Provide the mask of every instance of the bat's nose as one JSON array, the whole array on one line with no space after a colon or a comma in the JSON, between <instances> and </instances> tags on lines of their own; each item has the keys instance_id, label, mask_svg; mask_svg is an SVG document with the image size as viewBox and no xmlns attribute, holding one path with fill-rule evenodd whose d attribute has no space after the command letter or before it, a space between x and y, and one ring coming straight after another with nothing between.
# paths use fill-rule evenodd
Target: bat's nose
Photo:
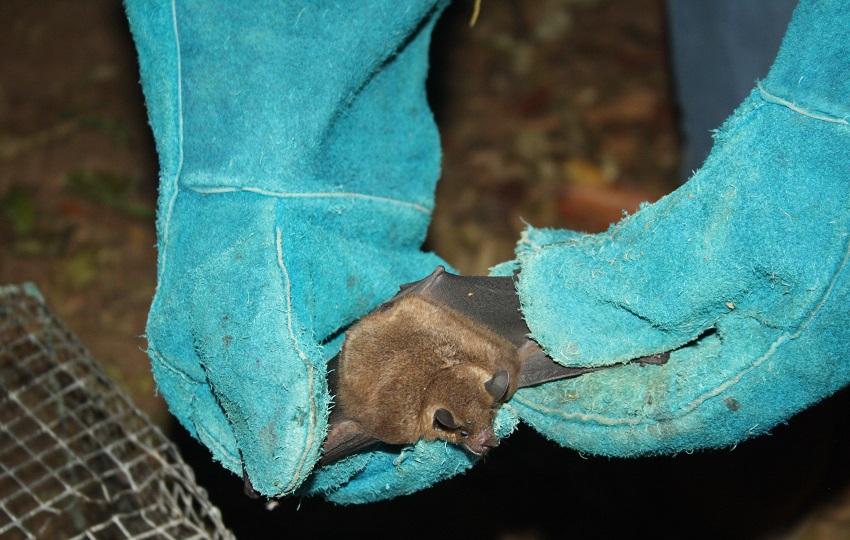
<instances>
[{"instance_id":1,"label":"bat's nose","mask_svg":"<svg viewBox=\"0 0 850 540\"><path fill-rule=\"evenodd\" d=\"M486 455L491 449L496 447L497 445L498 447L498 441L493 442L495 443L489 444L484 444L481 446L481 450L480 455Z\"/></svg>"},{"instance_id":2,"label":"bat's nose","mask_svg":"<svg viewBox=\"0 0 850 540\"><path fill-rule=\"evenodd\" d=\"M500 441L494 434L491 428L480 433L474 440L469 443L464 444L467 450L476 455L483 456L487 454L491 449L497 447Z\"/></svg>"}]
</instances>

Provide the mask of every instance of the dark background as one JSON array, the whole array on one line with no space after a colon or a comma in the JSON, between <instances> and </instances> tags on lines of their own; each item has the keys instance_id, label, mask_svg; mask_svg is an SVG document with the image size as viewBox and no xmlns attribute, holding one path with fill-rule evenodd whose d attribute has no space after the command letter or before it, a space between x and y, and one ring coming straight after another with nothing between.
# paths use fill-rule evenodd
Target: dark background
<instances>
[{"instance_id":1,"label":"dark background","mask_svg":"<svg viewBox=\"0 0 850 540\"><path fill-rule=\"evenodd\" d=\"M155 284L155 233L153 225L157 179L156 154L146 120L132 42L120 3L113 0L4 0L0 5L0 283L35 281L55 311L143 410L172 435L224 514L225 521L242 538L287 537L349 537L593 538L630 537L679 538L850 538L846 416L850 402L847 390L798 416L764 436L731 449L625 461L586 457L548 442L523 427L470 472L414 495L367 506L339 507L318 499L286 499L273 513L241 494L241 481L211 462L209 454L172 422L151 378L142 335ZM668 67L663 3L657 0L484 0L478 25L468 28L472 1L457 0L436 27L428 91L443 138L444 170L428 245L463 272L483 273L494 263L509 259L525 220L533 225L600 231L645 200L655 200L679 185L675 102Z\"/></svg>"}]
</instances>

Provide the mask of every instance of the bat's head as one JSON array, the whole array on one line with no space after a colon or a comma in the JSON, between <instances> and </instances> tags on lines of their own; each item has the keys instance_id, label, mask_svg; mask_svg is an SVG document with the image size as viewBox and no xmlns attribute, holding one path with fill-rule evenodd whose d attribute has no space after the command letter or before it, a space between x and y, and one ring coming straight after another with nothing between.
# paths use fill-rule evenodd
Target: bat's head
<instances>
[{"instance_id":1,"label":"bat's head","mask_svg":"<svg viewBox=\"0 0 850 540\"><path fill-rule=\"evenodd\" d=\"M435 390L439 396L429 409L432 437L442 439L462 446L472 454L483 456L500 443L495 434L493 424L498 407L508 397L510 385L510 374L506 371L499 371L491 377L483 380L478 373L454 374L449 384L438 384ZM458 382L461 386L455 387Z\"/></svg>"}]
</instances>

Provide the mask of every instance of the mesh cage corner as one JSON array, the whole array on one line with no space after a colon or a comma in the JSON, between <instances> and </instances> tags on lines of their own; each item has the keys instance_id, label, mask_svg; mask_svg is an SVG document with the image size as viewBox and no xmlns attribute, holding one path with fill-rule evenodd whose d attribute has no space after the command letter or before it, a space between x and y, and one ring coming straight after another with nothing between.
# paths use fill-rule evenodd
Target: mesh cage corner
<instances>
[{"instance_id":1,"label":"mesh cage corner","mask_svg":"<svg viewBox=\"0 0 850 540\"><path fill-rule=\"evenodd\" d=\"M230 539L234 536L224 527L219 510L210 502L204 489L196 484L192 470L182 460L175 446L135 407L114 382L110 380L79 341L48 308L33 285L0 287L0 482L0 537L5 539L48 538L113 539L169 538L192 539Z\"/></svg>"}]
</instances>

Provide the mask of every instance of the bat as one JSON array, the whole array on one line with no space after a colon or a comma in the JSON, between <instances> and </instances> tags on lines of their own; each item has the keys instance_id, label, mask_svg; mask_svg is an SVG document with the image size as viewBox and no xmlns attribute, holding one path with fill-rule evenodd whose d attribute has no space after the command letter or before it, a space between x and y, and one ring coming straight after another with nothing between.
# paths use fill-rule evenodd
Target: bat
<instances>
[{"instance_id":1,"label":"bat","mask_svg":"<svg viewBox=\"0 0 850 540\"><path fill-rule=\"evenodd\" d=\"M438 266L427 278L401 286L396 295L350 327L340 352L328 363L328 385L335 402L330 414L328 435L324 443L319 465L326 465L377 444L405 445L440 439L460 445L474 455L483 456L500 443L494 432L493 421L498 407L512 396L517 389L613 367L566 367L556 363L528 336L530 332L523 318L515 286L518 275L500 277L455 275ZM645 365L667 363L669 352L631 360Z\"/></svg>"}]
</instances>

